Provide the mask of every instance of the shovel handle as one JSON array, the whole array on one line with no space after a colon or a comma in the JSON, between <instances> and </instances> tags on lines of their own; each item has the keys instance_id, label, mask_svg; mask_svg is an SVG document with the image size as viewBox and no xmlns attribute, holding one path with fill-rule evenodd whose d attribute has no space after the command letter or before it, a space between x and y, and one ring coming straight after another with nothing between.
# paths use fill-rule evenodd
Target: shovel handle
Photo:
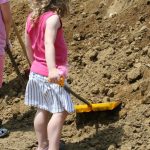
<instances>
[{"instance_id":1,"label":"shovel handle","mask_svg":"<svg viewBox=\"0 0 150 150\"><path fill-rule=\"evenodd\" d=\"M62 87L64 87L65 83L65 78L62 76L61 76L57 83L58 84Z\"/></svg>"},{"instance_id":2,"label":"shovel handle","mask_svg":"<svg viewBox=\"0 0 150 150\"><path fill-rule=\"evenodd\" d=\"M63 86L65 90L70 93L75 97L84 103L90 106L91 106L91 103L89 102L85 99L75 92L69 87L65 84L65 78L63 77L61 77L59 81L56 83L59 84L62 88Z\"/></svg>"},{"instance_id":3,"label":"shovel handle","mask_svg":"<svg viewBox=\"0 0 150 150\"><path fill-rule=\"evenodd\" d=\"M14 21L12 19L12 25L14 29L15 33L22 48L24 56L25 56L29 65L30 67L31 65L27 55L25 45L20 35L16 25Z\"/></svg>"},{"instance_id":4,"label":"shovel handle","mask_svg":"<svg viewBox=\"0 0 150 150\"><path fill-rule=\"evenodd\" d=\"M7 46L6 49L6 51L9 57L13 67L14 67L15 71L19 78L22 85L23 87L25 84L25 83L23 78L17 65L17 63L16 63L14 58L13 57L11 50L9 46Z\"/></svg>"}]
</instances>

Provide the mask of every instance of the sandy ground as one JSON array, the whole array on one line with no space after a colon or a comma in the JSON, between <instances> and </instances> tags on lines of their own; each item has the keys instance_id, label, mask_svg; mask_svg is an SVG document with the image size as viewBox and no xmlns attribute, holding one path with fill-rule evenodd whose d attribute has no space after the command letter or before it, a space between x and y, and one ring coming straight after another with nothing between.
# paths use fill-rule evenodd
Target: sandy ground
<instances>
[{"instance_id":1,"label":"sandy ground","mask_svg":"<svg viewBox=\"0 0 150 150\"><path fill-rule=\"evenodd\" d=\"M122 100L122 106L113 111L78 114L75 113L68 116L63 129L62 138L66 143L66 150L125 150L150 150L150 81L150 2L147 0L130 0L125 2L124 0L94 0L71 0L71 4L70 15L62 20L69 51L69 57L70 70L68 78L68 82L71 88L88 100L93 103L98 103L116 100ZM3 87L0 91L0 115L1 125L9 129L11 134L8 137L0 139L0 150L34 150L37 144L33 127L33 120L36 109L28 107L24 105L24 95L25 87L28 77L26 71L29 67L14 30L12 28L11 39L13 47L12 52L20 70L25 83L22 85L11 64L10 60L7 55L6 62L4 80L5 82ZM13 13L13 19L22 38L24 41L24 30L26 18L30 10L27 4L27 0L18 1L12 0L11 5ZM73 97L72 98L75 104L80 104L82 103Z\"/></svg>"}]
</instances>

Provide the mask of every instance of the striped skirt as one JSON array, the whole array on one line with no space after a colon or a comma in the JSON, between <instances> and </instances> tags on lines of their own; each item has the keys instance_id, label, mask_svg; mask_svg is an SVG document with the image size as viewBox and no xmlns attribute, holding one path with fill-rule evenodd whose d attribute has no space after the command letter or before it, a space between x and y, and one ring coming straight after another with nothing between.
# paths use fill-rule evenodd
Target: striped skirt
<instances>
[{"instance_id":1,"label":"striped skirt","mask_svg":"<svg viewBox=\"0 0 150 150\"><path fill-rule=\"evenodd\" d=\"M71 100L70 94L62 87L57 84L53 83L49 83L47 80L47 77L31 72L29 76L29 80L27 84L25 95L25 104L30 106L34 106L38 108L46 110L52 113L56 113L66 111L69 113L70 113L74 112L74 108L73 103Z\"/></svg>"}]
</instances>

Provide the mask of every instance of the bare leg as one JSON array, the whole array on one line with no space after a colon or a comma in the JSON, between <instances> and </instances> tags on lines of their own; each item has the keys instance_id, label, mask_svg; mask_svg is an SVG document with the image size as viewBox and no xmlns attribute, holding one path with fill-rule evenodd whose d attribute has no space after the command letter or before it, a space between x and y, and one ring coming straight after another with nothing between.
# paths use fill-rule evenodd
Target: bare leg
<instances>
[{"instance_id":1,"label":"bare leg","mask_svg":"<svg viewBox=\"0 0 150 150\"><path fill-rule=\"evenodd\" d=\"M4 65L5 55L0 55L0 89L2 86L3 77Z\"/></svg>"},{"instance_id":2,"label":"bare leg","mask_svg":"<svg viewBox=\"0 0 150 150\"><path fill-rule=\"evenodd\" d=\"M42 150L46 148L47 146L48 148L48 142L47 131L47 127L49 119L49 113L47 111L40 109L38 109L36 114L35 116L34 123L34 127L36 135L38 142L38 149L36 150Z\"/></svg>"},{"instance_id":3,"label":"bare leg","mask_svg":"<svg viewBox=\"0 0 150 150\"><path fill-rule=\"evenodd\" d=\"M58 113L53 114L48 124L48 135L49 145L49 149L47 150L59 150L60 141L62 128L65 120L68 114L65 110L64 112Z\"/></svg>"}]
</instances>

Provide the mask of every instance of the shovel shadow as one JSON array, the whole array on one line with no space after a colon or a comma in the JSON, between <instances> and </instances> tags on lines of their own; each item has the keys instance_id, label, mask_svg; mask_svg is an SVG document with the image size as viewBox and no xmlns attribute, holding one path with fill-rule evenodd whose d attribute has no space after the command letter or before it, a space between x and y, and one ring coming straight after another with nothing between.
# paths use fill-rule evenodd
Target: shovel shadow
<instances>
[{"instance_id":1,"label":"shovel shadow","mask_svg":"<svg viewBox=\"0 0 150 150\"><path fill-rule=\"evenodd\" d=\"M4 82L2 88L0 90L0 98L4 99L7 94L9 100L10 99L13 97L17 97L18 93L23 92L24 94L25 89L28 79L28 74L25 70L25 72L21 74L23 80L24 80L21 84L21 81L19 77L18 76L12 80L7 83L8 82Z\"/></svg>"},{"instance_id":2,"label":"shovel shadow","mask_svg":"<svg viewBox=\"0 0 150 150\"><path fill-rule=\"evenodd\" d=\"M99 126L99 124L108 125L115 122L119 120L119 112L121 109L121 103L118 107L113 110L104 111L100 111L84 113L76 113L76 125L77 129L83 128L83 127L87 125L89 126L93 126L94 124L97 129Z\"/></svg>"},{"instance_id":3,"label":"shovel shadow","mask_svg":"<svg viewBox=\"0 0 150 150\"><path fill-rule=\"evenodd\" d=\"M124 135L124 131L121 126L114 126L114 123L118 121L119 119L119 112L121 109L121 103L118 107L113 110L109 111L102 111L86 113L76 113L76 126L77 130L84 128L86 126L90 126L95 128L95 134L90 136L79 142L73 143L66 143L66 150L71 150L69 149L76 150L83 150L87 149L96 150L107 150L108 148L112 146L112 149L115 149L120 147L121 140Z\"/></svg>"},{"instance_id":4,"label":"shovel shadow","mask_svg":"<svg viewBox=\"0 0 150 150\"><path fill-rule=\"evenodd\" d=\"M95 134L79 142L75 143L66 143L66 150L86 150L84 149L90 150L88 149L95 150L107 150L111 147L115 147L111 149L114 149L119 148L121 144L120 145L122 137L124 134L124 129L123 131L122 127L115 127L109 126L105 129L100 129L100 131L99 131Z\"/></svg>"}]
</instances>

